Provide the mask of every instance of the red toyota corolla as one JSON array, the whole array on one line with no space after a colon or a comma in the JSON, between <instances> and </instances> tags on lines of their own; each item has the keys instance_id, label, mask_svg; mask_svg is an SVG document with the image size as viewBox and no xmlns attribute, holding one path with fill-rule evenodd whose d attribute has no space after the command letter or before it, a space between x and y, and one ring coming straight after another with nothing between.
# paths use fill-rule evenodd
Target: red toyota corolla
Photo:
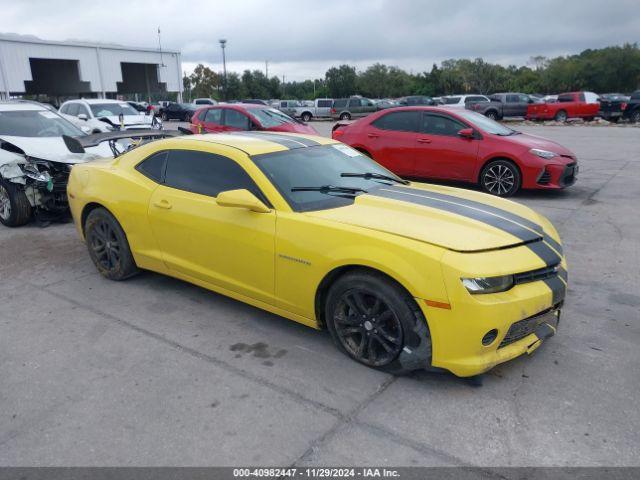
<instances>
[{"instance_id":1,"label":"red toyota corolla","mask_svg":"<svg viewBox=\"0 0 640 480\"><path fill-rule=\"evenodd\" d=\"M192 118L191 130L195 133L211 132L211 133L252 130L282 132L288 132L318 135L317 131L308 125L290 117L279 110L264 105L252 104L221 104L214 106L207 106L196 111Z\"/></svg>"},{"instance_id":2,"label":"red toyota corolla","mask_svg":"<svg viewBox=\"0 0 640 480\"><path fill-rule=\"evenodd\" d=\"M479 184L486 192L501 196L511 196L520 189L560 189L573 184L576 180L578 168L576 156L566 148L550 140L516 131L473 111L448 109L444 107L404 107L382 110L348 125L337 123L333 130L332 137L345 143L364 153L395 173L404 177L462 181Z\"/></svg>"}]
</instances>

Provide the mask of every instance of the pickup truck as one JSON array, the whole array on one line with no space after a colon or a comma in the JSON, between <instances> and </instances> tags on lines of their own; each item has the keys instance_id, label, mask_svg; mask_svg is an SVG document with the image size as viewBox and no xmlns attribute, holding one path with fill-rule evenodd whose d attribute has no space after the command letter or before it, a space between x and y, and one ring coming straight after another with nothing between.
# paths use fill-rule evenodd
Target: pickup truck
<instances>
[{"instance_id":1,"label":"pickup truck","mask_svg":"<svg viewBox=\"0 0 640 480\"><path fill-rule=\"evenodd\" d=\"M603 118L614 123L621 119L629 120L634 123L640 123L640 89L629 97L618 95L606 95L601 97L599 115Z\"/></svg>"},{"instance_id":2,"label":"pickup truck","mask_svg":"<svg viewBox=\"0 0 640 480\"><path fill-rule=\"evenodd\" d=\"M600 108L598 95L592 92L571 92L559 94L556 102L552 103L539 103L529 104L526 116L526 120L555 120L560 122L564 122L570 118L582 118L588 121L597 116Z\"/></svg>"},{"instance_id":3,"label":"pickup truck","mask_svg":"<svg viewBox=\"0 0 640 480\"><path fill-rule=\"evenodd\" d=\"M294 113L295 117L299 117L304 122L309 122L313 118L331 118L331 108L333 103L333 99L322 98L324 99L315 99L312 106L304 106L296 108Z\"/></svg>"},{"instance_id":4,"label":"pickup truck","mask_svg":"<svg viewBox=\"0 0 640 480\"><path fill-rule=\"evenodd\" d=\"M480 113L493 120L500 120L506 117L526 117L529 105L536 102L528 95L521 93L510 93L498 93L489 96L489 101L484 101L467 104L465 108Z\"/></svg>"}]
</instances>

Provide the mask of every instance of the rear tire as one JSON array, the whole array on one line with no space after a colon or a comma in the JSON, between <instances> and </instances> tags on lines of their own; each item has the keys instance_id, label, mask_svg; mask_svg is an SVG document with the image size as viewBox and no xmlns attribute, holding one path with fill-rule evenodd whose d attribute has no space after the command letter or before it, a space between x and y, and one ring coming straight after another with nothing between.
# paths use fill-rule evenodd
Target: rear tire
<instances>
[{"instance_id":1,"label":"rear tire","mask_svg":"<svg viewBox=\"0 0 640 480\"><path fill-rule=\"evenodd\" d=\"M487 112L486 111L485 116L488 118L495 121L499 120L497 112L493 110L491 110Z\"/></svg>"},{"instance_id":2,"label":"rear tire","mask_svg":"<svg viewBox=\"0 0 640 480\"><path fill-rule=\"evenodd\" d=\"M347 112L345 112L340 115L339 119L344 121L347 120L351 120L351 115Z\"/></svg>"},{"instance_id":3,"label":"rear tire","mask_svg":"<svg viewBox=\"0 0 640 480\"><path fill-rule=\"evenodd\" d=\"M559 110L556 114L554 118L555 121L562 122L566 122L568 118L567 113L567 112L563 110Z\"/></svg>"},{"instance_id":4,"label":"rear tire","mask_svg":"<svg viewBox=\"0 0 640 480\"><path fill-rule=\"evenodd\" d=\"M24 225L30 221L32 214L32 208L23 189L17 185L0 177L0 223L9 227L16 227Z\"/></svg>"},{"instance_id":5,"label":"rear tire","mask_svg":"<svg viewBox=\"0 0 640 480\"><path fill-rule=\"evenodd\" d=\"M519 170L515 164L510 161L500 159L489 162L482 170L479 183L481 188L488 193L502 197L508 197L513 195L520 189L521 181L521 175Z\"/></svg>"},{"instance_id":6,"label":"rear tire","mask_svg":"<svg viewBox=\"0 0 640 480\"><path fill-rule=\"evenodd\" d=\"M90 212L84 224L85 237L90 256L99 273L106 278L117 281L123 280L132 276L139 272L132 254L124 231L113 215L104 208L96 208Z\"/></svg>"},{"instance_id":7,"label":"rear tire","mask_svg":"<svg viewBox=\"0 0 640 480\"><path fill-rule=\"evenodd\" d=\"M187 122L191 122L192 116L191 114L187 113L186 113L184 117L184 121Z\"/></svg>"},{"instance_id":8,"label":"rear tire","mask_svg":"<svg viewBox=\"0 0 640 480\"><path fill-rule=\"evenodd\" d=\"M425 318L412 297L402 288L381 274L365 270L356 270L342 276L332 285L328 293L325 306L325 322L338 349L343 353L360 363L392 374L403 374L416 369L425 369L431 366L431 339Z\"/></svg>"},{"instance_id":9,"label":"rear tire","mask_svg":"<svg viewBox=\"0 0 640 480\"><path fill-rule=\"evenodd\" d=\"M310 113L306 112L304 112L301 117L302 121L306 123L310 121L312 119L312 115Z\"/></svg>"},{"instance_id":10,"label":"rear tire","mask_svg":"<svg viewBox=\"0 0 640 480\"><path fill-rule=\"evenodd\" d=\"M632 123L640 123L640 109L639 109L631 113L630 119Z\"/></svg>"},{"instance_id":11,"label":"rear tire","mask_svg":"<svg viewBox=\"0 0 640 480\"><path fill-rule=\"evenodd\" d=\"M168 115L164 112L161 113L161 118L163 122L168 121Z\"/></svg>"}]
</instances>

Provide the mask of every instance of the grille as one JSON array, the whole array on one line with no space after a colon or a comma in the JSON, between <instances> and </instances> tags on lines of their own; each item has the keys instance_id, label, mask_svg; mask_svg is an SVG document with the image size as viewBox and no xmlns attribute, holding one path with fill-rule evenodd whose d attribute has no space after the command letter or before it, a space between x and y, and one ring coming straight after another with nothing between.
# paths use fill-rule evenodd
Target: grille
<instances>
[{"instance_id":1,"label":"grille","mask_svg":"<svg viewBox=\"0 0 640 480\"><path fill-rule=\"evenodd\" d=\"M537 183L540 184L548 184L551 180L551 175L549 171L545 169L541 175L540 176Z\"/></svg>"},{"instance_id":2,"label":"grille","mask_svg":"<svg viewBox=\"0 0 640 480\"><path fill-rule=\"evenodd\" d=\"M522 284L547 279L558 275L558 265L554 265L552 266L526 272L520 273L514 275L514 284Z\"/></svg>"},{"instance_id":3,"label":"grille","mask_svg":"<svg viewBox=\"0 0 640 480\"><path fill-rule=\"evenodd\" d=\"M544 322L547 317L546 313L552 312L551 308L533 316L516 322L512 324L504 338L498 347L501 348L524 338L533 333L538 326L539 325Z\"/></svg>"}]
</instances>

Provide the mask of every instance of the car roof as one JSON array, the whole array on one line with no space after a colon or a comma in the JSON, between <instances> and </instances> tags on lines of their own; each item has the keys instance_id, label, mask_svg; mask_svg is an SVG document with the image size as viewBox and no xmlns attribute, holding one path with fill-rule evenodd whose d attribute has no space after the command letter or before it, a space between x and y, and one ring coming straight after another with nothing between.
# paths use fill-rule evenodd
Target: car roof
<instances>
[{"instance_id":1,"label":"car roof","mask_svg":"<svg viewBox=\"0 0 640 480\"><path fill-rule=\"evenodd\" d=\"M34 103L20 102L0 102L0 111L51 111L44 107Z\"/></svg>"},{"instance_id":2,"label":"car roof","mask_svg":"<svg viewBox=\"0 0 640 480\"><path fill-rule=\"evenodd\" d=\"M176 137L164 141L168 144L175 143L181 146L186 142L190 143L197 148L197 143L203 143L223 145L238 149L250 156L315 146L337 144L341 143L329 138L312 135L307 135L279 132L275 133L267 132L240 132L227 134L222 133L212 134L202 134Z\"/></svg>"}]
</instances>

